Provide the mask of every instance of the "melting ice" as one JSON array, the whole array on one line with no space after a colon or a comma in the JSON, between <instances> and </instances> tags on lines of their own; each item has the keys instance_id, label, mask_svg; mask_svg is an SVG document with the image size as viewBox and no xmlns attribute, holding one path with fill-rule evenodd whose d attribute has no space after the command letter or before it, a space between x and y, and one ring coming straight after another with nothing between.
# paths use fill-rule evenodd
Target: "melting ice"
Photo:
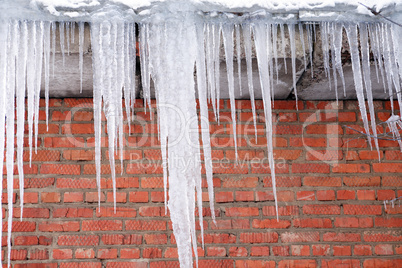
<instances>
[{"instance_id":1,"label":"melting ice","mask_svg":"<svg viewBox=\"0 0 402 268\"><path fill-rule=\"evenodd\" d=\"M145 101L151 109L151 79L155 87L157 117L163 164L163 177L165 189L165 206L169 209L173 225L173 230L177 243L181 267L193 267L192 249L197 253L196 210L197 203L202 238L202 206L201 169L205 167L211 213L214 220L213 173L209 129L208 105L212 104L215 116L219 120L220 79L228 79L233 132L236 144L236 118L234 93L240 82L240 55L244 52L247 69L248 88L251 98L254 125L256 121L252 72L258 71L263 98L268 152L276 210L278 206L276 198L275 169L273 151L272 101L278 67L278 39L284 40L285 32L290 36L290 53L292 57L293 87L296 92L295 65L295 50L296 28L308 33L307 46L312 60L313 27L309 24L305 25L280 21L262 13L256 16L235 17L226 15L206 17L194 12L184 12L173 16L145 19L137 23L120 20L105 20L90 23L93 54L95 147L96 179L100 194L101 132L101 116L103 111L107 120L107 130L109 142L109 154L114 198L116 193L115 154L122 162L124 114L131 121L136 91L135 78L136 40L139 40L142 81ZM43 82L45 87L46 111L48 107L50 62L55 53L56 27L59 27L61 53L68 53L76 23L20 20L2 20L0 24L0 144L0 162L4 161L5 149L8 202L8 263L10 258L11 241L14 156L14 136L16 131L17 163L20 182L21 219L23 200L23 152L24 120L28 121L29 150L31 156L37 145L40 90ZM368 121L366 100L371 118L375 118L372 93L369 54L374 55L378 79L382 80L392 100L395 94L402 108L400 85L402 70L401 28L385 23L349 23L334 22L320 24L326 74L333 79L336 87L338 75L344 85L341 57L342 32L346 31L350 46L355 87L366 133L376 136L375 120ZM402 126L399 115L394 115L386 122L396 138L400 139L399 130ZM82 65L84 22L79 22L79 69L82 77ZM226 78L220 76L220 51L222 41L227 67ZM258 69L252 70L253 47L256 54ZM237 56L239 76L234 75L234 60ZM187 165L182 165L181 160L193 159ZM378 140L373 138L375 146L378 151ZM196 97L199 101L199 114L197 108ZM202 132L189 130L199 129L199 122ZM121 104L124 97L125 110ZM136 26L140 34L136 37ZM25 109L29 110L25 119ZM17 119L16 130L13 125ZM201 159L201 149L203 154L203 163ZM238 45L243 39L243 46ZM285 46L281 46L284 54Z\"/></svg>"}]
</instances>

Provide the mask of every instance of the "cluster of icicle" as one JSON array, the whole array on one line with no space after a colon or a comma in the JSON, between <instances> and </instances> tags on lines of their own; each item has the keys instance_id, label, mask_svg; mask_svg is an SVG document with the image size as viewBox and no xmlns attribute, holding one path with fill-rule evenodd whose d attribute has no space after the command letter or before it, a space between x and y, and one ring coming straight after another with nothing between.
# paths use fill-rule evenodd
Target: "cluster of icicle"
<instances>
[{"instance_id":1,"label":"cluster of icicle","mask_svg":"<svg viewBox=\"0 0 402 268\"><path fill-rule=\"evenodd\" d=\"M278 58L277 37L279 32L284 45L284 31L289 32L294 88L296 94L296 29L298 28L304 49L303 30L308 32L307 46L311 62L315 29L311 24L284 23L258 17L240 22L203 20L196 16L185 16L137 23L115 20L90 23L92 50L93 49L95 149L96 178L100 194L101 132L101 119L102 109L106 117L111 171L114 197L116 192L115 173L115 152L123 153L123 114L122 97L125 101L125 112L130 123L133 116L133 109L136 87L135 82L136 40L139 39L142 83L145 102L151 110L151 79L155 88L157 116L163 163L163 178L165 189L165 205L169 208L178 250L181 267L192 267L193 261L192 252L193 248L197 261L196 208L197 203L202 238L203 234L201 155L202 148L212 217L215 221L213 187L212 183L213 173L209 131L201 131L202 147L197 131L187 131L198 128L198 115L202 130L209 130L208 103L212 103L215 116L219 121L220 75L220 47L223 42L227 67L227 74L235 147L236 139L235 91L240 83L241 39L244 45L244 52L247 64L247 75L254 119L256 124L252 75L252 46L255 48L264 107L268 153L276 210L278 211L276 193L272 135L272 110L273 90L276 83L274 77L278 75ZM38 130L40 87L44 82L46 102L46 122L48 117L49 78L51 70L51 58L55 53L56 27L59 28L61 53L65 54L65 39L67 39L67 53L70 42L74 42L75 23L13 20L0 22L0 163L4 160L4 144L6 139L6 161L8 204L8 264L10 262L14 158L14 113L16 109L17 163L20 185L21 220L24 188L23 164L24 122L28 121L30 156L32 152L34 133L36 150ZM392 99L395 89L401 108L402 102L400 90L402 67L401 29L388 24L379 23L373 24L333 23L324 22L320 25L325 69L327 75L337 88L337 76L344 82L341 59L342 33L345 28L349 41L356 90L366 134L370 132L365 103L366 98L371 117L375 119L370 77L370 52L374 55L378 79L382 79ZM82 77L82 65L84 23L79 21L80 67ZM234 77L234 57L238 59L239 78ZM183 166L173 159L185 160L192 159L191 165ZM376 135L375 121L371 119L371 132ZM199 98L199 114L197 114L196 98ZM135 36L137 24L139 28L139 36ZM166 189L169 176L169 195ZM374 139L375 145L378 150L378 141ZM25 108L29 111L25 119ZM41 81L43 71L45 79ZM197 75L194 80L194 69ZM284 46L282 54L286 54Z\"/></svg>"}]
</instances>

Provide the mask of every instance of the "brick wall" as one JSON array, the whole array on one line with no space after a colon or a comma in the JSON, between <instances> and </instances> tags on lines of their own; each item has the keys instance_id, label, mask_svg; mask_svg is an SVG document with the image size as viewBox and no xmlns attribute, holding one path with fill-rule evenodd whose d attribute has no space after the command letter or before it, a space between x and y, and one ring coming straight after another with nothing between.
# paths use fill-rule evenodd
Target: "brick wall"
<instances>
[{"instance_id":1,"label":"brick wall","mask_svg":"<svg viewBox=\"0 0 402 268\"><path fill-rule=\"evenodd\" d=\"M402 267L401 206L384 208L383 201L402 196L402 155L396 142L380 140L381 163L360 134L344 127L346 125L362 131L357 101L333 102L299 102L297 111L294 101L275 101L274 111L275 127L275 151L280 221L276 221L270 174L267 159L262 101L256 103L258 111L257 140L254 135L250 101L237 101L239 164L235 164L229 105L229 101L221 101L221 125L213 122L211 126L213 148L217 225L211 221L206 192L204 206L205 249L199 248L200 267ZM92 99L51 99L49 130L46 132L44 103L42 103L38 154L33 154L32 167L28 165L29 153L27 147L24 155L25 165L25 204L23 220L19 221L19 191L14 192L15 211L12 258L15 268L30 267L62 268L141 267L178 267L177 252L168 215L164 213L162 173L156 123L142 108L142 101L137 101L136 120L125 140L123 175L117 164L117 213L113 214L113 199L105 138L103 150L101 209L97 211L97 193L95 177ZM375 102L377 117L384 122L390 114L390 102ZM3 261L6 250L5 232L3 233ZM8 200L3 192L3 204ZM385 131L382 124L378 131Z\"/></svg>"}]
</instances>

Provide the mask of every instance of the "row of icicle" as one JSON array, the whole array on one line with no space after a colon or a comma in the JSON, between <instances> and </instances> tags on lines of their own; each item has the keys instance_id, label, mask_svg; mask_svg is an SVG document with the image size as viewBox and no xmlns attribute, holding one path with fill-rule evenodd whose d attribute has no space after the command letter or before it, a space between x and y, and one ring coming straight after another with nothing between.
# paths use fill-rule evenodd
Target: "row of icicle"
<instances>
[{"instance_id":1,"label":"row of icicle","mask_svg":"<svg viewBox=\"0 0 402 268\"><path fill-rule=\"evenodd\" d=\"M185 123L194 118L208 118L208 103L212 103L215 118L219 121L220 78L220 47L223 42L227 68L227 74L235 148L237 157L235 90L241 90L241 56L244 51L246 61L248 85L251 100L254 125L256 120L252 74L252 61L254 48L257 61L263 100L268 153L276 211L278 212L276 192L272 136L272 105L274 88L278 80L278 50L282 49L282 55L286 55L285 31L289 35L293 77L293 87L296 94L296 27L304 50L304 67L312 62L315 27L311 24L289 24L270 22L260 19L245 24L197 22L188 17L184 20L171 20L167 23L131 23L120 21L95 22L90 24L94 83L93 88L96 179L100 196L102 109L106 117L109 142L109 160L113 185L113 196L116 197L115 166L114 152L120 152L121 166L124 142L122 97L125 102L125 112L129 123L133 118L134 105L136 94L135 76L136 72L136 42L139 41L143 96L145 103L151 108L151 78L155 88L157 116L163 163L163 178L165 189L165 207L169 208L178 249L181 267L192 267L192 246L195 250L197 245L195 226L195 199L197 199L202 238L204 233L202 227L201 148L203 152L211 213L214 220L213 172L209 132L201 131L202 147L197 133L188 134L187 140L180 136L185 129ZM23 165L24 126L27 119L30 157L32 153L33 143L36 151L38 135L40 87L44 84L46 104L46 124L48 120L49 81L51 74L51 63L56 51L56 27L59 31L60 51L64 57L74 39L76 23L15 20L0 23L0 162L4 162L4 152L6 148L6 160L8 207L8 263L10 264L11 237L13 213L14 131L15 111L17 123L16 135L21 213L22 221L24 184ZM375 118L370 75L371 53L374 59L377 79L383 83L392 99L395 93L402 108L401 85L402 66L401 29L394 25L383 23L357 24L349 23L321 22L320 27L325 73L337 90L339 76L345 88L341 55L343 30L345 29L349 43L356 92L366 133L377 134L375 120L371 120L371 131L366 110L366 99L371 119ZM83 69L84 22L78 22L79 66L81 81ZM184 159L195 157L193 165L182 170L172 160L175 156ZM390 129L399 136L400 117L394 114ZM209 119L200 121L202 129L209 129ZM237 57L238 78L234 77L234 61ZM167 186L169 173L169 201L167 201ZM199 113L197 116L196 99L199 99ZM303 31L307 31L307 44L305 44ZM375 146L378 151L378 140L373 138ZM137 24L139 28L139 36L135 35ZM195 81L193 74L194 67L197 74ZM282 46L278 48L279 35ZM197 250L193 251L198 259ZM28 112L25 119L25 108Z\"/></svg>"}]
</instances>

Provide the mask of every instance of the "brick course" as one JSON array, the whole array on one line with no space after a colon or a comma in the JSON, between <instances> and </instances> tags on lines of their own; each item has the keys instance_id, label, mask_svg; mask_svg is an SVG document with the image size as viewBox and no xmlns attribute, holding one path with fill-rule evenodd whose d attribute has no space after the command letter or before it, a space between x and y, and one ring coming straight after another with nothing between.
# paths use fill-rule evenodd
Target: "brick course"
<instances>
[{"instance_id":1,"label":"brick course","mask_svg":"<svg viewBox=\"0 0 402 268\"><path fill-rule=\"evenodd\" d=\"M401 207L384 206L382 202L402 195L402 155L396 142L381 142L381 162L361 135L343 126L349 126L362 130L357 101L341 101L337 107L334 102L300 101L297 109L294 101L274 101L274 151L276 160L279 218L277 223L266 149L264 127L264 114L261 101L257 101L257 144L254 135L250 101L237 101L239 164L235 161L229 101L221 99L220 106L222 114L220 125L211 118L211 139L213 146L216 224L211 220L205 179L203 183L205 249L198 248L200 259L198 267L402 267L402 228ZM132 125L130 135L126 132L123 170L116 160L117 190L117 210L114 214L112 187L108 157L107 138L102 143L102 175L101 206L99 210L95 176L92 99L51 99L49 111L49 132L46 132L45 120L40 121L38 154L33 153L32 166L28 167L29 156L25 152L25 204L22 221L19 221L19 191L15 190L14 209L12 262L15 268L30 267L84 267L88 268L115 267L178 267L177 250L168 211L164 208L162 169L157 134L155 109L152 121L149 111L145 114L140 100L136 102L136 125ZM390 114L390 105L379 100L376 104L378 119ZM3 259L7 249L4 236L2 241ZM7 219L7 206L3 205L3 220ZM3 179L3 203L7 185ZM3 231L7 231L7 223L3 222ZM72 115L71 108L76 107L76 112ZM15 189L20 186L15 178ZM40 110L45 111L43 101ZM106 121L101 128L105 131Z\"/></svg>"}]
</instances>

